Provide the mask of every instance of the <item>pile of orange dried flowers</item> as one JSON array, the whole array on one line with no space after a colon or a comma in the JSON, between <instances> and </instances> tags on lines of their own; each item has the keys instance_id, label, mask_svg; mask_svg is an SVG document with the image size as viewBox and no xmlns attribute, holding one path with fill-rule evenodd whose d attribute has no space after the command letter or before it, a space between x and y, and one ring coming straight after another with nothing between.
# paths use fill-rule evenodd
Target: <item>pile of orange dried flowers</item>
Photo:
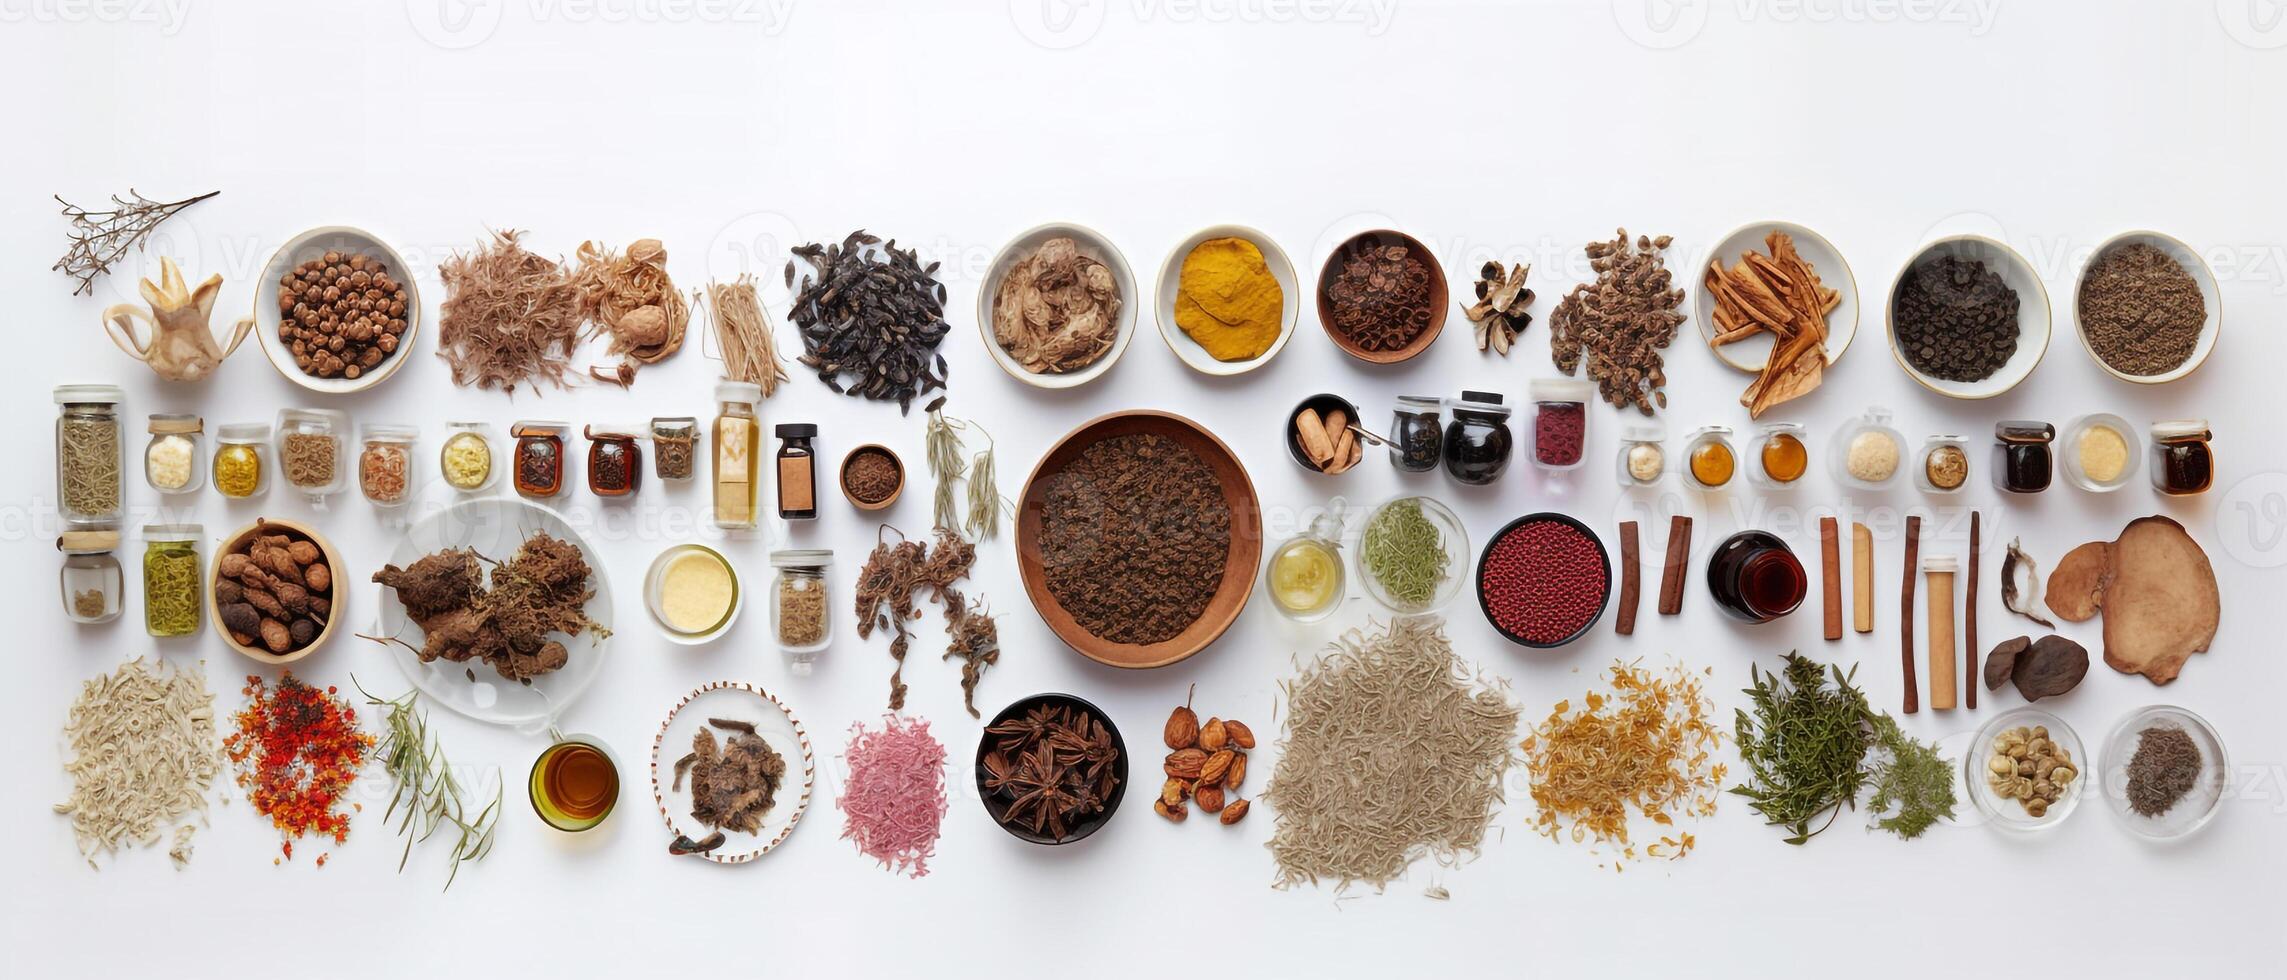
<instances>
[{"instance_id":1,"label":"pile of orange dried flowers","mask_svg":"<svg viewBox=\"0 0 2287 980\"><path fill-rule=\"evenodd\" d=\"M355 710L330 687L320 689L307 685L287 672L272 691L259 676L249 675L243 691L249 701L234 717L235 731L224 740L224 749L235 770L235 780L257 811L268 817L284 836L281 861L293 857L293 840L309 834L330 837L336 845L347 841L351 814L362 806L345 800L377 739L359 728ZM316 863L322 867L327 859L322 853Z\"/></svg>"},{"instance_id":2,"label":"pile of orange dried flowers","mask_svg":"<svg viewBox=\"0 0 2287 980\"><path fill-rule=\"evenodd\" d=\"M1674 860L1687 854L1696 842L1692 834L1674 830L1675 816L1713 816L1726 768L1711 757L1724 735L1709 719L1713 706L1699 677L1677 664L1660 673L1621 661L1608 672L1611 694L1589 692L1578 709L1561 700L1522 743L1531 794L1538 811L1532 827L1547 837L1618 846L1621 860L1635 860L1640 852L1628 833L1632 815L1640 815L1662 828L1658 840L1641 848L1641 856Z\"/></svg>"}]
</instances>

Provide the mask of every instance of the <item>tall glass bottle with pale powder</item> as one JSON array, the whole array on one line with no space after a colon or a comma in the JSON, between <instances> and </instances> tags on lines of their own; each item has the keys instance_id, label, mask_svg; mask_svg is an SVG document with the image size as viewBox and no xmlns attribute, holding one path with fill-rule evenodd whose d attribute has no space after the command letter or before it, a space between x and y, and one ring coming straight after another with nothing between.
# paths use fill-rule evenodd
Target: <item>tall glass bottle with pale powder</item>
<instances>
[{"instance_id":1,"label":"tall glass bottle with pale powder","mask_svg":"<svg viewBox=\"0 0 2287 980\"><path fill-rule=\"evenodd\" d=\"M719 528L752 529L758 524L758 461L760 428L755 409L762 396L760 385L725 380L716 387L720 408L713 424L713 521Z\"/></svg>"}]
</instances>

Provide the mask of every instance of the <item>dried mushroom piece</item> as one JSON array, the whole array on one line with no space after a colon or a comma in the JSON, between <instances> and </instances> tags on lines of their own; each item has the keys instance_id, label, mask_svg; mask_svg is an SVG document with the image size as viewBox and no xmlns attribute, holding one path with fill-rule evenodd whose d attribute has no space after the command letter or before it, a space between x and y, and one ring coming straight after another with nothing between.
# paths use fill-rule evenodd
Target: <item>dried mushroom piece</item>
<instances>
[{"instance_id":1,"label":"dried mushroom piece","mask_svg":"<svg viewBox=\"0 0 2287 980\"><path fill-rule=\"evenodd\" d=\"M1535 300L1535 293L1525 285L1531 268L1529 264L1514 264L1505 274L1499 262L1488 262L1480 269L1480 278L1474 287L1478 302L1464 307L1465 316L1475 325L1475 342L1480 351L1491 350L1505 356L1518 336L1530 325L1532 318L1528 310Z\"/></svg>"},{"instance_id":2,"label":"dried mushroom piece","mask_svg":"<svg viewBox=\"0 0 2287 980\"><path fill-rule=\"evenodd\" d=\"M2085 543L2068 554L2051 574L2046 588L2049 608L2068 621L2082 621L2103 614L2104 660L2117 671L2144 675L2157 685L2173 681L2190 655L2208 650L2220 622L2220 593L2213 568L2203 550L2180 523L2163 516L2149 516L2130 522L2114 541Z\"/></svg>"}]
</instances>

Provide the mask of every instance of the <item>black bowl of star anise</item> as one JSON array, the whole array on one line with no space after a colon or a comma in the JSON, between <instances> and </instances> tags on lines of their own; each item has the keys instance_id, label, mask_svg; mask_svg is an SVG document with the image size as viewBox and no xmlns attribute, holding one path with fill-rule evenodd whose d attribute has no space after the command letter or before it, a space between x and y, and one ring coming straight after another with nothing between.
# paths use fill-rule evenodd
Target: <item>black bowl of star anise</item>
<instances>
[{"instance_id":1,"label":"black bowl of star anise","mask_svg":"<svg viewBox=\"0 0 2287 980\"><path fill-rule=\"evenodd\" d=\"M1084 839L1108 823L1118 807L1128 780L1128 759L1124 740L1105 712L1088 701L1068 694L1044 693L1020 699L994 716L979 742L975 766L977 784L985 809L998 825L1020 839L1044 845L1067 844Z\"/></svg>"}]
</instances>

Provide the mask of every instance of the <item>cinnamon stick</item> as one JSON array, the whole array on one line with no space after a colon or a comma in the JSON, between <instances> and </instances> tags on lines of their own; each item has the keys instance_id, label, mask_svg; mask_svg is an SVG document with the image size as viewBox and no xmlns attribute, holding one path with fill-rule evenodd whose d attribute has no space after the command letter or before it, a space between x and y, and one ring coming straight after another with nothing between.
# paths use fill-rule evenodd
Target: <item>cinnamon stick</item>
<instances>
[{"instance_id":1,"label":"cinnamon stick","mask_svg":"<svg viewBox=\"0 0 2287 980\"><path fill-rule=\"evenodd\" d=\"M1822 517L1819 523L1822 555L1822 581L1824 605L1824 639L1831 641L1839 640L1843 633L1839 531L1838 519L1831 517Z\"/></svg>"},{"instance_id":2,"label":"cinnamon stick","mask_svg":"<svg viewBox=\"0 0 2287 980\"><path fill-rule=\"evenodd\" d=\"M1624 636L1632 634L1640 601L1640 585L1641 563L1637 521L1624 521L1619 524L1620 547L1622 567L1616 624L1616 634Z\"/></svg>"},{"instance_id":3,"label":"cinnamon stick","mask_svg":"<svg viewBox=\"0 0 2287 980\"><path fill-rule=\"evenodd\" d=\"M1692 519L1687 516L1677 515L1672 517L1660 590L1658 610L1661 615L1675 615L1680 612L1685 583L1685 575L1689 560Z\"/></svg>"},{"instance_id":4,"label":"cinnamon stick","mask_svg":"<svg viewBox=\"0 0 2287 980\"><path fill-rule=\"evenodd\" d=\"M1903 678L1903 714L1913 714L1919 711L1913 623L1914 613L1916 577L1918 572L1918 540L1921 520L1920 516L1909 516L1906 523L1904 550L1904 572L1902 578L1902 611L1900 620Z\"/></svg>"},{"instance_id":5,"label":"cinnamon stick","mask_svg":"<svg viewBox=\"0 0 2287 980\"><path fill-rule=\"evenodd\" d=\"M1981 558L1980 514L1973 510L1970 525L1969 555L1964 602L1965 669L1962 675L1966 709L1977 708L1977 692L1981 684L1977 630L1977 616L1979 589L1979 566Z\"/></svg>"}]
</instances>

